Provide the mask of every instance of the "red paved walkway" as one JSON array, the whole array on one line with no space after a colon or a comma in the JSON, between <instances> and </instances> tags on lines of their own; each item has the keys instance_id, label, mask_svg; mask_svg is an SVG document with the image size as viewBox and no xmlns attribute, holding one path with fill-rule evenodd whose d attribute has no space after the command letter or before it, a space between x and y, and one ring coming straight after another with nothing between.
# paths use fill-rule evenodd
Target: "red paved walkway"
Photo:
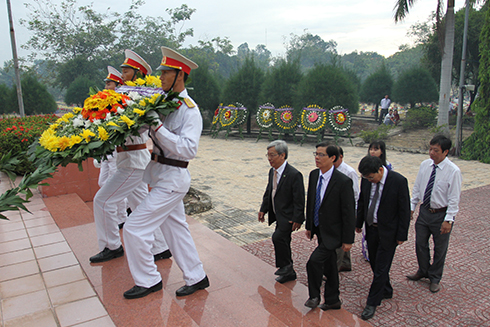
<instances>
[{"instance_id":1,"label":"red paved walkway","mask_svg":"<svg viewBox=\"0 0 490 327\"><path fill-rule=\"evenodd\" d=\"M411 224L409 238L407 242L397 249L391 271L391 279L394 290L394 297L390 300L384 300L374 316L369 322L375 326L490 326L490 281L488 241L490 228L490 185L465 191L461 199L460 208L451 237L443 277L441 282L442 290L434 295L428 289L430 283L426 279L416 282L406 280L406 275L416 272L417 268L414 243L415 239L414 225L415 219ZM341 295L343 302L343 308L354 314L360 315L364 307L372 276L368 262L362 257L359 237L357 234L355 246L352 251L353 271L341 273ZM306 262L316 244L305 239L303 230L293 234L293 250L296 270L299 281L306 285ZM274 266L273 246L270 239L242 247Z\"/></svg>"}]
</instances>

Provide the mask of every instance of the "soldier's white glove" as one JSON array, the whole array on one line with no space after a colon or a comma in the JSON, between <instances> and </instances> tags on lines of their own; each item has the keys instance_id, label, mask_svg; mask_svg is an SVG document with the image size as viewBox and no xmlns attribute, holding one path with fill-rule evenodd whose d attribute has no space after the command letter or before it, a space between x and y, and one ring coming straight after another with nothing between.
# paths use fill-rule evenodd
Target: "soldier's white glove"
<instances>
[{"instance_id":1,"label":"soldier's white glove","mask_svg":"<svg viewBox=\"0 0 490 327\"><path fill-rule=\"evenodd\" d=\"M98 160L94 159L93 162L95 168L101 168L101 163L98 162Z\"/></svg>"},{"instance_id":2,"label":"soldier's white glove","mask_svg":"<svg viewBox=\"0 0 490 327\"><path fill-rule=\"evenodd\" d=\"M146 113L147 117L152 118L153 120L151 124L151 128L154 130L158 128L158 127L162 125L162 121L161 121L159 116L157 112L153 110L150 110L150 111Z\"/></svg>"}]
</instances>

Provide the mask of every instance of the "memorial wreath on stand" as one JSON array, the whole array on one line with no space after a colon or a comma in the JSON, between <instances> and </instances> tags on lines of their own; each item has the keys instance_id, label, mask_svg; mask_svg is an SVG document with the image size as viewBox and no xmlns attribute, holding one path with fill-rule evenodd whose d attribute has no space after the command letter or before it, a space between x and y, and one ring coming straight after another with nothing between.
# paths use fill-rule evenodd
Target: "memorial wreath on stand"
<instances>
[{"instance_id":1,"label":"memorial wreath on stand","mask_svg":"<svg viewBox=\"0 0 490 327\"><path fill-rule=\"evenodd\" d=\"M302 145L307 135L308 134L312 134L317 136L317 142L320 142L323 137L323 133L325 129L327 121L327 114L326 110L315 104L307 107L303 108L300 122L304 133L301 141L301 145Z\"/></svg>"}]
</instances>

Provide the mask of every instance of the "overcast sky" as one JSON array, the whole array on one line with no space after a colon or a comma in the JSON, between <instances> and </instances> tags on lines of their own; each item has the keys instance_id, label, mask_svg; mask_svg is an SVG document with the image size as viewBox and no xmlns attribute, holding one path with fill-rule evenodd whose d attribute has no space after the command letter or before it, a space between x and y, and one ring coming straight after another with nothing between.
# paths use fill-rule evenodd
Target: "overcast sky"
<instances>
[{"instance_id":1,"label":"overcast sky","mask_svg":"<svg viewBox=\"0 0 490 327\"><path fill-rule=\"evenodd\" d=\"M235 48L246 41L251 49L260 44L265 44L275 57L285 53L284 40L288 40L291 33L302 35L305 29L310 33L322 37L325 41L332 40L338 42L337 50L341 55L355 51L374 51L387 57L395 53L400 45L413 42L406 35L410 26L417 22L425 22L436 6L436 1L417 1L404 22L395 24L393 18L393 7L396 0L304 0L300 1L282 0L248 0L244 1L222 0L189 0L181 2L174 2L162 0L146 0L146 4L139 9L143 16L160 16L168 18L165 8L174 8L184 4L197 10L183 28L194 28L194 37L188 39L186 43L196 45L198 40L210 40L215 37L228 37ZM28 12L24 5L28 0L11 0L18 52L20 57L29 54L19 47L27 42L30 36L29 31L19 24L19 19L27 18ZM2 3L0 11L0 38L2 46L0 50L0 64L12 58L12 54L6 3ZM79 5L94 3L95 11L104 12L108 9L122 13L128 11L131 0L78 0ZM457 10L464 5L464 1L456 1ZM61 0L52 0L60 4Z\"/></svg>"}]
</instances>

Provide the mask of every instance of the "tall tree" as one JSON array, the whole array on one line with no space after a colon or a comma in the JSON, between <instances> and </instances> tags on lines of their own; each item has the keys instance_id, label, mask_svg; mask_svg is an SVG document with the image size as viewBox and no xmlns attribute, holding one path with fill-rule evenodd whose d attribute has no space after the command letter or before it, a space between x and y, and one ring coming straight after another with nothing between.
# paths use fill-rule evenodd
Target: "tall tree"
<instances>
[{"instance_id":1,"label":"tall tree","mask_svg":"<svg viewBox=\"0 0 490 327\"><path fill-rule=\"evenodd\" d=\"M292 106L297 93L298 87L303 75L300 67L299 60L297 59L290 62L283 59L279 59L267 74L264 81L260 98L262 103L270 102L277 108L286 105Z\"/></svg>"},{"instance_id":2,"label":"tall tree","mask_svg":"<svg viewBox=\"0 0 490 327\"><path fill-rule=\"evenodd\" d=\"M359 109L358 94L356 87L351 81L343 69L343 68L332 65L316 64L305 76L301 81L299 88L298 95L294 104L295 108L301 108L312 104L316 104L327 110L335 106L340 105L347 109L352 113L357 113Z\"/></svg>"},{"instance_id":3,"label":"tall tree","mask_svg":"<svg viewBox=\"0 0 490 327\"><path fill-rule=\"evenodd\" d=\"M451 77L453 58L454 40L455 16L454 12L455 2L454 0L448 0L444 24L441 21L443 0L437 0L436 18L437 30L440 35L444 35L444 38L440 36L442 53L440 86L439 95L439 106L438 125L441 126L445 125L448 132L449 130L449 118L448 114L450 93L451 89ZM409 12L409 8L413 6L415 0L396 0L395 9L395 22L397 22L404 19Z\"/></svg>"},{"instance_id":4,"label":"tall tree","mask_svg":"<svg viewBox=\"0 0 490 327\"><path fill-rule=\"evenodd\" d=\"M256 64L253 56L251 57L247 57L244 63L236 74L232 75L228 81L224 89L223 100L227 103L241 102L250 112L254 112L258 105L258 96L260 93L264 77L264 73ZM247 123L247 133L250 133L250 119L251 115L248 116Z\"/></svg>"},{"instance_id":5,"label":"tall tree","mask_svg":"<svg viewBox=\"0 0 490 327\"><path fill-rule=\"evenodd\" d=\"M49 113L55 112L57 108L57 105L52 95L47 90L46 86L42 84L38 81L37 77L31 74L25 74L22 76L21 83L22 93L25 110L26 115ZM14 108L18 107L16 92L16 86L14 85L11 95L11 102Z\"/></svg>"},{"instance_id":6,"label":"tall tree","mask_svg":"<svg viewBox=\"0 0 490 327\"><path fill-rule=\"evenodd\" d=\"M480 37L480 51L481 55L480 64L480 72L479 76L481 85L479 92L480 95L475 102L474 109L476 113L475 120L474 132L463 144L462 157L471 160L479 160L486 163L490 163L490 81L490 10L486 10L485 20Z\"/></svg>"},{"instance_id":7,"label":"tall tree","mask_svg":"<svg viewBox=\"0 0 490 327\"><path fill-rule=\"evenodd\" d=\"M438 96L437 89L437 85L427 69L418 67L410 69L400 75L393 87L393 98L396 102L405 104L409 103L412 109L416 103L429 102L436 101Z\"/></svg>"},{"instance_id":8,"label":"tall tree","mask_svg":"<svg viewBox=\"0 0 490 327\"><path fill-rule=\"evenodd\" d=\"M291 39L285 44L286 50L286 54L288 61L291 61L299 58L302 69L305 71L311 68L316 64L326 64L331 62L331 60L337 53L336 48L337 44L334 40L324 41L320 36L311 34L305 30L304 34L300 36L293 34L290 35Z\"/></svg>"}]
</instances>

